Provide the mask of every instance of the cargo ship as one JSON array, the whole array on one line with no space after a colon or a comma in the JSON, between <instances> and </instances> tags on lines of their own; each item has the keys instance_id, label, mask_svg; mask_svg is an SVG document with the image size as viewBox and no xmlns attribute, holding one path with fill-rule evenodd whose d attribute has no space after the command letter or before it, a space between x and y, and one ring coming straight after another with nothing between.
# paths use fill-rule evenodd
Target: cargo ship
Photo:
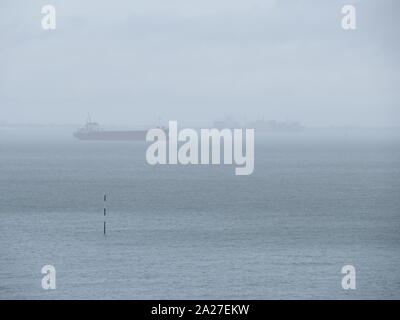
<instances>
[{"instance_id":1,"label":"cargo ship","mask_svg":"<svg viewBox=\"0 0 400 320\"><path fill-rule=\"evenodd\" d=\"M265 121L263 118L262 120L258 120L250 122L249 121L246 125L247 128L254 128L256 132L260 132L281 133L295 133L303 131L305 128L304 126L297 122L281 122L273 120Z\"/></svg>"},{"instance_id":2,"label":"cargo ship","mask_svg":"<svg viewBox=\"0 0 400 320\"><path fill-rule=\"evenodd\" d=\"M96 122L92 122L89 118L86 123L83 127L78 130L74 132L73 136L80 140L88 140L111 141L145 141L148 130L127 130L123 131L115 130L113 131L109 130L105 130ZM156 127L165 131L167 137L168 135L168 129L161 127Z\"/></svg>"},{"instance_id":3,"label":"cargo ship","mask_svg":"<svg viewBox=\"0 0 400 320\"><path fill-rule=\"evenodd\" d=\"M243 126L232 117L228 117L226 120L218 121L214 121L214 127L221 130L225 129L246 128L253 129L257 132L280 133L295 133L303 131L306 128L298 122L287 122L289 121L281 122L273 120L265 121L264 119L260 120L252 121L245 123Z\"/></svg>"}]
</instances>

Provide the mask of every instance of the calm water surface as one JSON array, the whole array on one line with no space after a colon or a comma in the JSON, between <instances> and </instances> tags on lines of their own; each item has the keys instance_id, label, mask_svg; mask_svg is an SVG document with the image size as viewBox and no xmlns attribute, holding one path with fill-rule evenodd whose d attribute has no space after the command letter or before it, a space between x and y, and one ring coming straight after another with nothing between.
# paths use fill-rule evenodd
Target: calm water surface
<instances>
[{"instance_id":1,"label":"calm water surface","mask_svg":"<svg viewBox=\"0 0 400 320\"><path fill-rule=\"evenodd\" d=\"M400 298L400 139L395 137L364 137L360 135L308 136L257 136L255 170L252 176L234 176L234 166L148 166L145 161L146 144L139 142L75 142L69 135L58 139L13 139L4 134L0 142L0 299L37 299L69 298L86 299L190 299L283 299L330 298L337 299L360 298ZM346 291L341 288L341 267L348 263L357 268L357 290ZM41 267L46 264L55 265L57 272L57 289L46 291L41 288ZM108 235L103 237L103 193L108 193Z\"/></svg>"}]
</instances>

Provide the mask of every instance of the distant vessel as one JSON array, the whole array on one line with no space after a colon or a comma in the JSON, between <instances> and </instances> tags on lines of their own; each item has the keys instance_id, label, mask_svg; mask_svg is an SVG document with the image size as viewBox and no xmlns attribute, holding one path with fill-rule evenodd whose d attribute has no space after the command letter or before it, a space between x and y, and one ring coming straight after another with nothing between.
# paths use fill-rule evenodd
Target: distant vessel
<instances>
[{"instance_id":1,"label":"distant vessel","mask_svg":"<svg viewBox=\"0 0 400 320\"><path fill-rule=\"evenodd\" d=\"M84 126L78 130L72 135L79 140L96 140L127 141L146 141L147 130L133 130L121 131L113 130L115 131L106 130L102 129L98 123L92 122L89 118ZM166 135L168 135L168 130L162 127L158 127L166 132Z\"/></svg>"},{"instance_id":2,"label":"distant vessel","mask_svg":"<svg viewBox=\"0 0 400 320\"><path fill-rule=\"evenodd\" d=\"M231 116L230 116L223 120L214 121L213 125L214 127L215 128L220 130L225 129L233 129L240 128L242 127L239 122L238 122Z\"/></svg>"},{"instance_id":3,"label":"distant vessel","mask_svg":"<svg viewBox=\"0 0 400 320\"><path fill-rule=\"evenodd\" d=\"M281 133L290 132L298 132L303 131L305 127L299 123L297 122L280 122L272 120L267 121L263 120L259 120L255 121L249 122L246 124L246 128L254 128L256 132L283 132Z\"/></svg>"},{"instance_id":4,"label":"distant vessel","mask_svg":"<svg viewBox=\"0 0 400 320\"><path fill-rule=\"evenodd\" d=\"M226 120L218 121L213 122L214 127L218 129L227 129L244 128L255 129L256 132L269 132L273 133L300 132L304 130L304 126L297 122L287 122L289 121L282 122L271 120L265 121L264 119L253 121L248 122L244 125L242 125L238 122L232 117L228 117Z\"/></svg>"}]
</instances>

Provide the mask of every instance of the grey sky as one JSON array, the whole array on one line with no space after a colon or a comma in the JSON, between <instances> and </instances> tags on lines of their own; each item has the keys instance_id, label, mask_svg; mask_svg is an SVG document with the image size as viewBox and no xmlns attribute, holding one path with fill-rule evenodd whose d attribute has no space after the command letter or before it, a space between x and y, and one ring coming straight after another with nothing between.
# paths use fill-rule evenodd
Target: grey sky
<instances>
[{"instance_id":1,"label":"grey sky","mask_svg":"<svg viewBox=\"0 0 400 320\"><path fill-rule=\"evenodd\" d=\"M307 125L399 126L400 106L399 51L400 3L395 0L338 1L334 0L200 0L45 0L1 0L0 5L0 122L25 122L80 123L89 112L97 121L108 124L132 124L155 123L159 115L165 120L177 120L189 125L206 124L229 115L248 120L259 118L300 121ZM341 6L352 3L357 8L357 31L346 31L341 28ZM41 7L45 4L53 4L57 11L57 29L52 31L41 30Z\"/></svg>"}]
</instances>

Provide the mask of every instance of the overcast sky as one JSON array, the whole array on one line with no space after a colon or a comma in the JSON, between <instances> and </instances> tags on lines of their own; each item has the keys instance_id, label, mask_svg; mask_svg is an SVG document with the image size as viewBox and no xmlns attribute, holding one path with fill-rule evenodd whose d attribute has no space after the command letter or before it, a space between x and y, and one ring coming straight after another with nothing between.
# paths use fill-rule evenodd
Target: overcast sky
<instances>
[{"instance_id":1,"label":"overcast sky","mask_svg":"<svg viewBox=\"0 0 400 320\"><path fill-rule=\"evenodd\" d=\"M164 120L178 120L188 125L207 124L230 115L240 120L269 119L299 121L309 126L326 125L400 126L400 0L350 0L346 1L328 0L68 0L0 0L0 122L71 123L83 123L88 113L96 120L104 124L133 124L156 123L159 116ZM50 31L41 29L41 7L46 4L53 4L57 11L57 29ZM357 9L357 30L341 29L341 6L352 3Z\"/></svg>"}]
</instances>

